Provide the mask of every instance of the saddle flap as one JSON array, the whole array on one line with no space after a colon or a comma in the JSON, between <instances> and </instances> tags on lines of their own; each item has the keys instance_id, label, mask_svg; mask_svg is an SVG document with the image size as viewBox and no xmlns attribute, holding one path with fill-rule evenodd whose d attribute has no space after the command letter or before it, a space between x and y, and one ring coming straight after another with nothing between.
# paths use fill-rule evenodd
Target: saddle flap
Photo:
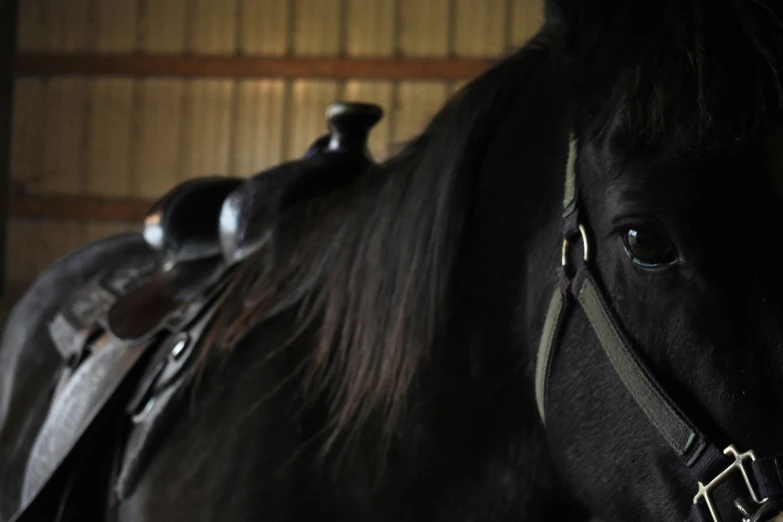
<instances>
[{"instance_id":1,"label":"saddle flap","mask_svg":"<svg viewBox=\"0 0 783 522\"><path fill-rule=\"evenodd\" d=\"M226 272L226 265L218 258L178 264L171 267L161 266L142 283L117 300L109 310L106 316L106 327L114 337L124 342L138 342L150 338L164 329L176 331L189 321L214 286Z\"/></svg>"}]
</instances>

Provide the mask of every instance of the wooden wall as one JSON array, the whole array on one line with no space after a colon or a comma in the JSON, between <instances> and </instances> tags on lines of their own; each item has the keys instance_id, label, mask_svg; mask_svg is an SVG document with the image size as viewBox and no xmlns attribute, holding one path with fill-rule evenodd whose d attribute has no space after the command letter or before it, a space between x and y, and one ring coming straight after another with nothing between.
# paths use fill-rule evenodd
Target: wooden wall
<instances>
[{"instance_id":1,"label":"wooden wall","mask_svg":"<svg viewBox=\"0 0 783 522\"><path fill-rule=\"evenodd\" d=\"M383 158L393 145L411 138L464 80L452 79L281 77L165 75L148 76L136 74L86 75L39 71L16 77L11 156L11 215L9 220L6 282L13 297L57 257L85 243L139 226L116 213L77 212L86 195L110 208L124 199L144 201L155 198L184 179L211 174L247 175L288 158L299 157L310 142L325 131L324 108L337 99L372 101L383 106L388 115L372 135L371 152ZM23 56L41 55L182 56L325 58L402 60L439 59L455 61L499 57L527 41L543 20L540 0L22 0L18 12L18 47ZM75 197L72 214L47 218L13 210L14 200L52 195L62 202Z\"/></svg>"}]
</instances>

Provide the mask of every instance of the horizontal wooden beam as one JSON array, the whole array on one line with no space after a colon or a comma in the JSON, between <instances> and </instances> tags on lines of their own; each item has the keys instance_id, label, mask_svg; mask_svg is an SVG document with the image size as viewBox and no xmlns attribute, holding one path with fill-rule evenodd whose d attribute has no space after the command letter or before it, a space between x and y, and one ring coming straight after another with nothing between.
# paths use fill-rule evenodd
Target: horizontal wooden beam
<instances>
[{"instance_id":1,"label":"horizontal wooden beam","mask_svg":"<svg viewBox=\"0 0 783 522\"><path fill-rule=\"evenodd\" d=\"M390 59L310 57L282 58L278 57L216 56L98 54L38 54L22 53L15 58L14 71L16 76L83 75L120 76L231 77L320 78L337 79L435 80L470 80L481 74L492 64L493 60L471 59L414 59L410 58Z\"/></svg>"},{"instance_id":2,"label":"horizontal wooden beam","mask_svg":"<svg viewBox=\"0 0 783 522\"><path fill-rule=\"evenodd\" d=\"M145 215L152 205L153 201L141 199L125 198L107 198L88 196L40 195L32 196L13 197L9 201L9 216L13 218L25 218L88 221L110 221L133 222L141 223Z\"/></svg>"}]
</instances>

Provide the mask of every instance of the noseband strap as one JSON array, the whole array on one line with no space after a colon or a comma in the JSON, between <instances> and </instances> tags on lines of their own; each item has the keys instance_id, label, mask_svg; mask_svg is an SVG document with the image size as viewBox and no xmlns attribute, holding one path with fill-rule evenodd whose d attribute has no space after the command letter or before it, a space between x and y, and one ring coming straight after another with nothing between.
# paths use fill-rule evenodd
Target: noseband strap
<instances>
[{"instance_id":1,"label":"noseband strap","mask_svg":"<svg viewBox=\"0 0 783 522\"><path fill-rule=\"evenodd\" d=\"M573 303L578 305L585 314L605 353L617 374L636 402L661 435L687 466L698 484L698 492L694 498L690 519L695 522L721 521L711 493L730 475L741 474L751 498L757 506L773 498L783 498L783 457L757 459L753 452L740 453L732 445L721 452L678 406L632 347L590 267L588 231L580 222L576 182L576 170L578 143L572 134L569 147L564 196L563 256L557 284L550 301L539 344L535 380L536 401L542 421L546 425L545 407L547 386L555 354L556 343L562 334L563 319ZM575 270L570 266L568 257L570 241L579 236L583 239L584 259Z\"/></svg>"}]
</instances>

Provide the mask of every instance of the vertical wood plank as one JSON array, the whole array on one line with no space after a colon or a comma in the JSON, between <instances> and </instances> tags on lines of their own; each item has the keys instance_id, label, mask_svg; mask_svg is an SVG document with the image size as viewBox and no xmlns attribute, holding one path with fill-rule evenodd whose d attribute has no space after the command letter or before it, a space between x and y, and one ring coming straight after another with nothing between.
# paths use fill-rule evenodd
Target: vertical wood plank
<instances>
[{"instance_id":1,"label":"vertical wood plank","mask_svg":"<svg viewBox=\"0 0 783 522\"><path fill-rule=\"evenodd\" d=\"M38 259L40 255L37 250L40 244L40 227L38 221L27 219L11 218L8 223L7 233L6 266L5 280L8 287L13 287L20 291L27 286L35 278L39 271L39 264Z\"/></svg>"},{"instance_id":2,"label":"vertical wood plank","mask_svg":"<svg viewBox=\"0 0 783 522\"><path fill-rule=\"evenodd\" d=\"M294 38L293 45L294 53L298 55L319 56L334 56L340 53L340 24L341 0L296 0L294 15Z\"/></svg>"},{"instance_id":3,"label":"vertical wood plank","mask_svg":"<svg viewBox=\"0 0 783 522\"><path fill-rule=\"evenodd\" d=\"M408 141L420 134L434 115L441 107L447 98L448 94L448 84L443 82L400 82L396 94L394 122L392 129L392 138L395 145Z\"/></svg>"},{"instance_id":4,"label":"vertical wood plank","mask_svg":"<svg viewBox=\"0 0 783 522\"><path fill-rule=\"evenodd\" d=\"M45 270L62 257L75 250L86 243L83 223L71 220L58 221L50 220L20 219L15 218L9 221L8 232L8 248L6 256L6 281L8 285L20 291L27 286Z\"/></svg>"},{"instance_id":5,"label":"vertical wood plank","mask_svg":"<svg viewBox=\"0 0 783 522\"><path fill-rule=\"evenodd\" d=\"M346 47L347 54L355 56L370 56L383 57L393 55L395 48L395 32L396 2L388 0L348 0Z\"/></svg>"},{"instance_id":6,"label":"vertical wood plank","mask_svg":"<svg viewBox=\"0 0 783 522\"><path fill-rule=\"evenodd\" d=\"M241 27L240 50L243 54L252 55L282 56L287 53L290 37L289 32L292 2L288 1L272 0L241 0Z\"/></svg>"},{"instance_id":7,"label":"vertical wood plank","mask_svg":"<svg viewBox=\"0 0 783 522\"><path fill-rule=\"evenodd\" d=\"M195 10L194 15L194 25L192 33L193 40L189 49L197 53L212 54L233 54L236 49L236 23L237 19L236 12L237 0L201 0L190 4L190 8Z\"/></svg>"},{"instance_id":8,"label":"vertical wood plank","mask_svg":"<svg viewBox=\"0 0 783 522\"><path fill-rule=\"evenodd\" d=\"M70 220L59 221L49 220L41 220L39 224L40 234L40 241L35 258L38 273L48 268L62 257L82 246L86 243L85 226L82 222Z\"/></svg>"},{"instance_id":9,"label":"vertical wood plank","mask_svg":"<svg viewBox=\"0 0 783 522\"><path fill-rule=\"evenodd\" d=\"M291 113L289 121L287 147L285 154L285 159L292 159L301 157L313 141L328 132L325 116L325 111L330 104L336 101L339 93L338 83L334 81L312 81L298 80L293 82L291 100Z\"/></svg>"},{"instance_id":10,"label":"vertical wood plank","mask_svg":"<svg viewBox=\"0 0 783 522\"><path fill-rule=\"evenodd\" d=\"M89 10L90 0L45 0L45 15L48 39L47 49L53 51L83 51L87 50L89 18Z\"/></svg>"},{"instance_id":11,"label":"vertical wood plank","mask_svg":"<svg viewBox=\"0 0 783 522\"><path fill-rule=\"evenodd\" d=\"M17 29L17 46L19 51L27 52L42 51L46 50L47 46L47 38L45 14L45 0L23 0L18 2Z\"/></svg>"},{"instance_id":12,"label":"vertical wood plank","mask_svg":"<svg viewBox=\"0 0 783 522\"><path fill-rule=\"evenodd\" d=\"M237 87L237 118L234 124L236 131L234 150L234 175L246 176L275 165L281 163L282 142L285 128L283 115L285 88L285 82L281 80L242 80Z\"/></svg>"},{"instance_id":13,"label":"vertical wood plank","mask_svg":"<svg viewBox=\"0 0 783 522\"><path fill-rule=\"evenodd\" d=\"M103 52L132 52L136 49L137 31L138 0L98 0L97 7L96 24L90 30L95 32L96 50Z\"/></svg>"},{"instance_id":14,"label":"vertical wood plank","mask_svg":"<svg viewBox=\"0 0 783 522\"><path fill-rule=\"evenodd\" d=\"M49 87L47 93L45 135L43 154L44 170L40 185L42 191L64 194L76 194L82 191L84 178L85 154L86 106L89 81L82 78L54 78L49 81Z\"/></svg>"},{"instance_id":15,"label":"vertical wood plank","mask_svg":"<svg viewBox=\"0 0 783 522\"><path fill-rule=\"evenodd\" d=\"M350 81L346 83L344 99L348 101L368 102L378 104L384 111L384 118L373 129L370 134L369 147L371 153L376 160L381 161L385 160L390 153L391 131L391 112L394 102L394 86L392 82L386 81Z\"/></svg>"},{"instance_id":16,"label":"vertical wood plank","mask_svg":"<svg viewBox=\"0 0 783 522\"><path fill-rule=\"evenodd\" d=\"M11 167L12 194L16 192L37 191L43 177L43 157L41 152L45 147L45 138L47 87L45 80L37 78L24 78L16 81L12 124Z\"/></svg>"},{"instance_id":17,"label":"vertical wood plank","mask_svg":"<svg viewBox=\"0 0 783 522\"><path fill-rule=\"evenodd\" d=\"M186 0L141 0L139 19L141 37L140 42L140 49L145 52L152 53L175 53L183 51L185 44L187 5L193 6Z\"/></svg>"},{"instance_id":18,"label":"vertical wood plank","mask_svg":"<svg viewBox=\"0 0 783 522\"><path fill-rule=\"evenodd\" d=\"M232 140L231 127L233 80L194 80L187 85L188 121L184 130L186 139L180 180L203 176L222 175L229 175L229 153Z\"/></svg>"},{"instance_id":19,"label":"vertical wood plank","mask_svg":"<svg viewBox=\"0 0 783 522\"><path fill-rule=\"evenodd\" d=\"M492 57L499 56L504 50L506 43L506 10L507 0L454 0L456 9L454 35L455 40L453 47L456 55L468 57Z\"/></svg>"},{"instance_id":20,"label":"vertical wood plank","mask_svg":"<svg viewBox=\"0 0 783 522\"><path fill-rule=\"evenodd\" d=\"M11 148L13 128L12 114L13 106L14 78L12 70L12 64L17 44L16 30L17 26L18 4L17 0L10 0L0 4L0 295L4 290L3 286L5 269L4 263L7 238L7 225L9 186L11 178L10 170L11 164Z\"/></svg>"},{"instance_id":21,"label":"vertical wood plank","mask_svg":"<svg viewBox=\"0 0 783 522\"><path fill-rule=\"evenodd\" d=\"M87 147L87 163L85 191L91 194L105 196L130 196L131 173L130 168L131 163L132 119L131 115L133 107L134 81L129 79L116 79L100 78L93 81L91 92L91 104L89 128L89 137Z\"/></svg>"},{"instance_id":22,"label":"vertical wood plank","mask_svg":"<svg viewBox=\"0 0 783 522\"><path fill-rule=\"evenodd\" d=\"M180 162L182 135L185 129L182 119L184 88L184 81L175 79L147 79L140 85L135 118L137 140L134 146L133 159L135 163L131 186L131 195L138 197L158 198L174 186L180 178L181 166Z\"/></svg>"},{"instance_id":23,"label":"vertical wood plank","mask_svg":"<svg viewBox=\"0 0 783 522\"><path fill-rule=\"evenodd\" d=\"M511 40L510 45L513 48L521 47L538 32L544 21L544 9L543 4L544 0L512 0L512 6L511 12L512 16Z\"/></svg>"},{"instance_id":24,"label":"vertical wood plank","mask_svg":"<svg viewBox=\"0 0 783 522\"><path fill-rule=\"evenodd\" d=\"M449 48L449 24L451 4L449 0L399 0L401 4L400 41L400 51L403 55L416 57L429 56L444 56L448 54Z\"/></svg>"}]
</instances>

